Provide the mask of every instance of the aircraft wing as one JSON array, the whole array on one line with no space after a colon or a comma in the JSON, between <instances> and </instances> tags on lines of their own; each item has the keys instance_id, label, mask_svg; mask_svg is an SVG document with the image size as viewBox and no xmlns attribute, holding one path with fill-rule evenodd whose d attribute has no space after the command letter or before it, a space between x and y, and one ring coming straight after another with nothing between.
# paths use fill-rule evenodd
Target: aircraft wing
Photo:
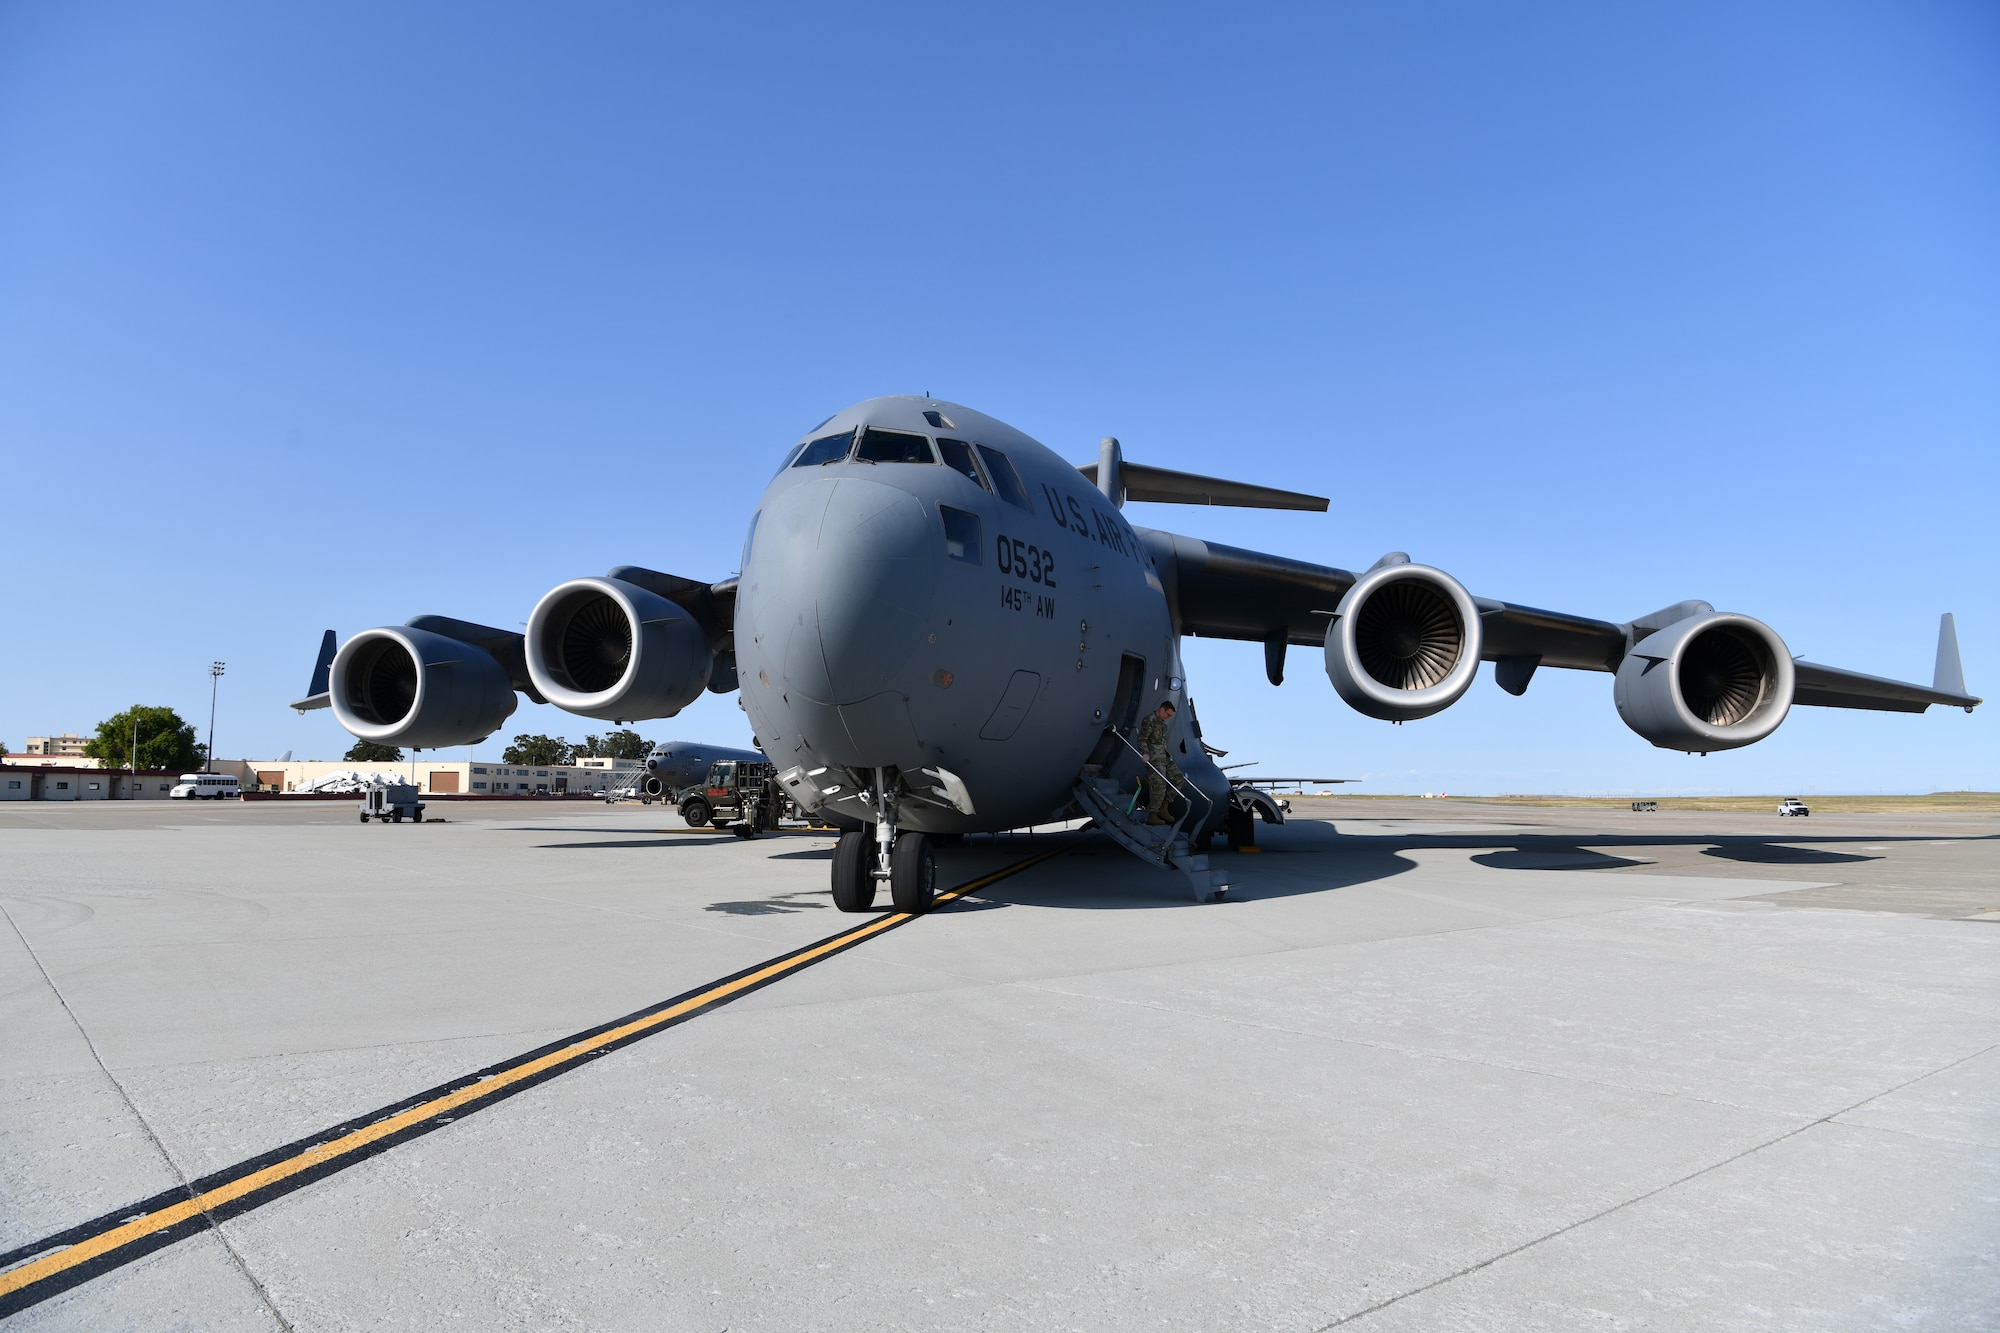
<instances>
[{"instance_id":1,"label":"aircraft wing","mask_svg":"<svg viewBox=\"0 0 2000 1333\"><path fill-rule=\"evenodd\" d=\"M1136 530L1155 558L1177 629L1184 634L1262 642L1265 646L1267 673L1273 684L1281 682L1287 645L1322 647L1335 609L1359 576L1346 570L1143 528ZM1711 609L1704 603L1689 603L1623 624L1476 596L1483 632L1482 659L1497 662L1496 677L1504 690L1520 695L1539 666L1613 672L1634 644L1679 615ZM1983 701L1965 691L1953 623L1947 614L1941 625L1936 679L1927 687L1795 659L1795 705L1920 713L1934 703L1970 709Z\"/></svg>"},{"instance_id":2,"label":"aircraft wing","mask_svg":"<svg viewBox=\"0 0 2000 1333\"><path fill-rule=\"evenodd\" d=\"M1334 611L1358 576L1350 571L1147 529L1137 529L1159 566L1176 625L1186 635L1261 641L1281 662L1283 645L1322 646ZM1480 598L1487 658L1539 657L1541 664L1607 672L1614 670L1628 645L1623 629L1610 622Z\"/></svg>"},{"instance_id":3,"label":"aircraft wing","mask_svg":"<svg viewBox=\"0 0 2000 1333\"><path fill-rule=\"evenodd\" d=\"M1959 691L1943 690L1816 664L1797 658L1794 663L1795 678L1794 705L1920 713L1933 704L1956 706L1970 711L1984 700Z\"/></svg>"}]
</instances>

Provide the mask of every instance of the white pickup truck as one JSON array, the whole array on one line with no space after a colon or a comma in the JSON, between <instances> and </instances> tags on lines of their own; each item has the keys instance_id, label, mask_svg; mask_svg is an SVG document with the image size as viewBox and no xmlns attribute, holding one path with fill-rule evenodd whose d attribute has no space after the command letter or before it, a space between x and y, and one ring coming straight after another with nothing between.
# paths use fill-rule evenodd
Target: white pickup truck
<instances>
[{"instance_id":1,"label":"white pickup truck","mask_svg":"<svg viewBox=\"0 0 2000 1333\"><path fill-rule=\"evenodd\" d=\"M1806 817L1810 815L1810 809L1805 803L1797 798L1788 798L1780 804L1777 810L1778 815L1782 817L1794 816L1799 817Z\"/></svg>"}]
</instances>

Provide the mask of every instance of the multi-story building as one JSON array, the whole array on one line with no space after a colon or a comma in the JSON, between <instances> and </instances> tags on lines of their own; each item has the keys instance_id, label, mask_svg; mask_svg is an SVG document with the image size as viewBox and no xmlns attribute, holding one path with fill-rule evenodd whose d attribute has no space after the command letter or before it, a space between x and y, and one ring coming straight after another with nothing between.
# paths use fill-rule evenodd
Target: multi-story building
<instances>
[{"instance_id":1,"label":"multi-story building","mask_svg":"<svg viewBox=\"0 0 2000 1333\"><path fill-rule=\"evenodd\" d=\"M64 733L58 736L27 736L24 746L24 753L28 755L53 756L82 756L90 738L79 736L73 733Z\"/></svg>"}]
</instances>

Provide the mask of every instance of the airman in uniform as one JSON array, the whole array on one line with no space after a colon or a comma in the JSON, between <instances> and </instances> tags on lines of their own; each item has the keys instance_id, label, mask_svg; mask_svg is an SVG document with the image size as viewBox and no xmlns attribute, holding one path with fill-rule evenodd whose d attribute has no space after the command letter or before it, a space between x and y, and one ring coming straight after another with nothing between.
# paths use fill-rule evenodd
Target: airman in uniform
<instances>
[{"instance_id":1,"label":"airman in uniform","mask_svg":"<svg viewBox=\"0 0 2000 1333\"><path fill-rule=\"evenodd\" d=\"M1177 710L1172 700L1164 700L1139 728L1137 746L1151 766L1144 776L1149 798L1148 824L1161 825L1169 823L1166 811L1168 801L1173 793L1173 785L1184 783L1184 776L1173 759L1168 737L1168 726Z\"/></svg>"}]
</instances>

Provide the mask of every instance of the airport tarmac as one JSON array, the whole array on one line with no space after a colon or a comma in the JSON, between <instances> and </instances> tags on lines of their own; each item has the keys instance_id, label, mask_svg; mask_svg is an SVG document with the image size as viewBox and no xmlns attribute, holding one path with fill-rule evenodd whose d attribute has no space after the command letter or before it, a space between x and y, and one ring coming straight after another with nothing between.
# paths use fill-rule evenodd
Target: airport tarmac
<instances>
[{"instance_id":1,"label":"airport tarmac","mask_svg":"<svg viewBox=\"0 0 2000 1333\"><path fill-rule=\"evenodd\" d=\"M803 961L732 1001L540 1074L512 1094L432 1112L415 1137L328 1164L322 1175L136 1258L110 1232L137 1205L253 1159L282 1168L328 1127L388 1124L375 1114L592 1030L873 920L832 911L826 887L831 838L802 832L743 842L634 805L436 803L442 823L360 826L346 804L0 806L0 1241L13 1277L105 1236L88 1280L23 1307L6 1322L20 1329L1330 1329L1969 1329L2000 1323L2000 817L1701 815L1339 798L1307 802L1253 854L1217 853L1234 900L1208 906L1091 833L973 839L939 857L946 886L1057 853L930 915Z\"/></svg>"}]
</instances>

